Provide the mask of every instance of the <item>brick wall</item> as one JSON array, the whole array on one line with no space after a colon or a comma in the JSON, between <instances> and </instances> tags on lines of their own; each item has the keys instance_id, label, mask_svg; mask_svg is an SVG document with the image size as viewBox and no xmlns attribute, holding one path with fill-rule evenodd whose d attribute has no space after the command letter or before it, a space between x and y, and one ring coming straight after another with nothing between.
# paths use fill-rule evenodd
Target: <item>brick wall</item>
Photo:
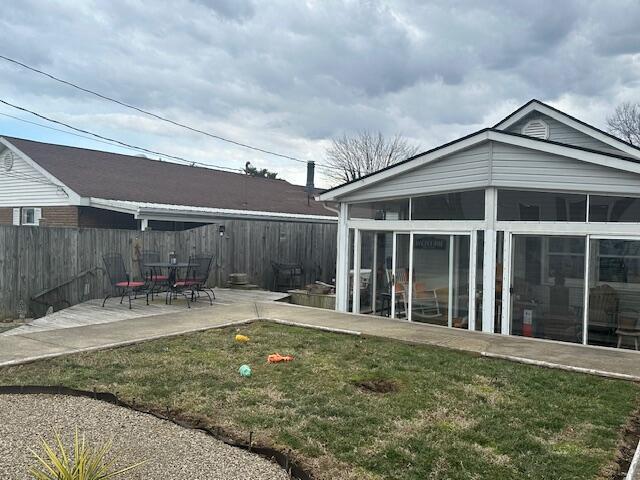
<instances>
[{"instance_id":1,"label":"brick wall","mask_svg":"<svg viewBox=\"0 0 640 480\"><path fill-rule=\"evenodd\" d=\"M0 207L0 224L7 224L9 225L13 223L13 217L12 208L8 207Z\"/></svg>"},{"instance_id":2,"label":"brick wall","mask_svg":"<svg viewBox=\"0 0 640 480\"><path fill-rule=\"evenodd\" d=\"M40 222L40 226L56 227L76 227L99 228L132 229L139 229L138 221L134 219L132 215L89 207L65 206L56 206L54 207L42 207L42 217ZM13 223L13 207L0 207L0 224L7 224L9 225Z\"/></svg>"},{"instance_id":3,"label":"brick wall","mask_svg":"<svg viewBox=\"0 0 640 480\"><path fill-rule=\"evenodd\" d=\"M71 227L78 227L78 207L72 206L62 206L58 207L42 207L42 218L40 222L40 226L54 226L58 227L62 226Z\"/></svg>"}]
</instances>

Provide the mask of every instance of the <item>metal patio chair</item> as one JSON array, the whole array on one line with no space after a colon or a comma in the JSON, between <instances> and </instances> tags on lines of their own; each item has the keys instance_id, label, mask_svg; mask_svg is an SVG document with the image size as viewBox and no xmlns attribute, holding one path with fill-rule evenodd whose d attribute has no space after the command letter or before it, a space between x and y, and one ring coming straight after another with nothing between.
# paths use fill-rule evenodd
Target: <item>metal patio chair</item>
<instances>
[{"instance_id":1,"label":"metal patio chair","mask_svg":"<svg viewBox=\"0 0 640 480\"><path fill-rule=\"evenodd\" d=\"M121 297L120 303L122 304L125 297L128 297L129 303L129 310L131 308L132 293L134 300L139 292L145 291L147 304L148 306L148 298L149 294L147 286L148 284L144 281L134 281L131 276L126 270L122 254L116 253L114 254L108 254L103 256L103 260L110 283L113 289L112 293L116 293L116 295ZM107 300L115 295L109 294L104 298L102 306L104 307Z\"/></svg>"},{"instance_id":2,"label":"metal patio chair","mask_svg":"<svg viewBox=\"0 0 640 480\"><path fill-rule=\"evenodd\" d=\"M185 274L184 278L178 280L171 286L171 290L168 294L169 301L176 294L181 293L187 300L187 305L190 309L190 303L196 301L199 296L200 292L205 293L209 299L211 305L213 305L213 299L215 299L215 294L212 288L206 287L206 283L208 279L213 261L213 256L207 255L194 255L189 258L189 264ZM190 296L186 294L190 291Z\"/></svg>"}]
</instances>

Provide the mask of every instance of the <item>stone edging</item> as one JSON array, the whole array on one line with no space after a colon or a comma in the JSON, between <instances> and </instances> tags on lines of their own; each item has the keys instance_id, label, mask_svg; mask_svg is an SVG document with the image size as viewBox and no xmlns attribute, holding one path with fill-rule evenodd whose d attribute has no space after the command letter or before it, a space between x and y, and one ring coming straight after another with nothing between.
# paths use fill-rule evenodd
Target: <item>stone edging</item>
<instances>
[{"instance_id":1,"label":"stone edging","mask_svg":"<svg viewBox=\"0 0 640 480\"><path fill-rule=\"evenodd\" d=\"M269 447L255 445L252 437L254 432L249 432L248 442L243 442L233 438L220 428L211 428L199 420L178 415L172 415L168 409L164 412L142 408L134 403L130 404L118 398L115 393L79 390L61 386L44 386L32 385L10 386L0 386L0 394L16 394L20 395L35 394L60 395L89 398L129 409L141 413L150 415L161 420L168 421L184 428L202 431L212 437L230 446L254 453L268 460L276 462L294 480L313 480L312 475L297 464L286 454Z\"/></svg>"}]
</instances>

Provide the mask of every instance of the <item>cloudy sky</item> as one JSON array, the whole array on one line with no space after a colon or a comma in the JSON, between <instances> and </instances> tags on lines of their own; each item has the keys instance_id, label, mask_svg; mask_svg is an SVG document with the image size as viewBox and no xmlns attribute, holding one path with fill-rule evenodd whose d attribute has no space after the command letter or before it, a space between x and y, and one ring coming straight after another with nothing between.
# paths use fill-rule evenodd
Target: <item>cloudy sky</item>
<instances>
[{"instance_id":1,"label":"cloudy sky","mask_svg":"<svg viewBox=\"0 0 640 480\"><path fill-rule=\"evenodd\" d=\"M494 123L531 98L538 98L604 129L606 116L622 101L640 101L640 4L635 0L599 1L541 0L534 2L492 1L316 1L188 0L165 2L156 0L54 1L4 2L0 19L0 53L83 86L213 133L321 164L331 137L366 129L390 135L401 133L425 150ZM0 98L79 127L133 144L202 162L239 168L247 161L276 171L289 180L304 184L305 165L258 153L180 129L78 91L0 60ZM33 125L0 115L0 134L117 151L125 150ZM26 113L0 105L0 113L44 123Z\"/></svg>"}]
</instances>

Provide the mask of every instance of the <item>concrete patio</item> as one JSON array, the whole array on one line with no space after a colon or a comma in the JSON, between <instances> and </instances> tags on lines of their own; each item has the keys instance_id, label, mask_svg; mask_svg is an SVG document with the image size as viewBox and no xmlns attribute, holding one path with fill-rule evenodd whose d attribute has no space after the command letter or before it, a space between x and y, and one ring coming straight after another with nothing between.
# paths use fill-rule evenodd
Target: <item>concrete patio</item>
<instances>
[{"instance_id":1,"label":"concrete patio","mask_svg":"<svg viewBox=\"0 0 640 480\"><path fill-rule=\"evenodd\" d=\"M201 301L192 310L178 304L168 307L158 300L148 307L141 301L132 311L116 302L102 314L102 308L94 301L76 306L28 326L18 328L0 335L0 366L12 365L70 353L114 347L169 336L262 320L360 335L383 337L408 342L457 349L485 356L636 381L640 381L640 353L635 351L610 349L461 330L366 315L357 315L292 305L276 301L285 295L268 292L243 292L216 290L218 299L213 306Z\"/></svg>"}]
</instances>

